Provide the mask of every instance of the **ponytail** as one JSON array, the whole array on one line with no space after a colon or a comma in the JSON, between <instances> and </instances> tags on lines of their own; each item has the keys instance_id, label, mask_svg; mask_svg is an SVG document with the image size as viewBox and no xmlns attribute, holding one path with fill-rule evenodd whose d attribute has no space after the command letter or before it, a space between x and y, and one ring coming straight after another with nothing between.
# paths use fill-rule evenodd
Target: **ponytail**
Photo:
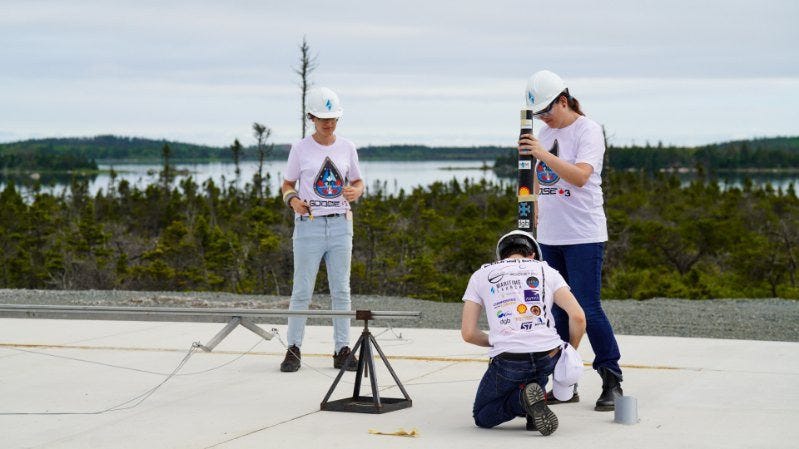
<instances>
[{"instance_id":1,"label":"ponytail","mask_svg":"<svg viewBox=\"0 0 799 449\"><path fill-rule=\"evenodd\" d=\"M567 100L567 104L569 108L580 115L584 116L585 115L582 111L580 107L580 104L578 100L567 93L566 96Z\"/></svg>"}]
</instances>

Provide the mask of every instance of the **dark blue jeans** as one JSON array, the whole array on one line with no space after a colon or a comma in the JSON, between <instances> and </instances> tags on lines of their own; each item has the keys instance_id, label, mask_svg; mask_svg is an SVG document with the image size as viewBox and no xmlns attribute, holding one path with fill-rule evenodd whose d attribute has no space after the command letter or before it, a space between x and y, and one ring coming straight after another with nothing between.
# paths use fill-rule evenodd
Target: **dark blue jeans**
<instances>
[{"instance_id":1,"label":"dark blue jeans","mask_svg":"<svg viewBox=\"0 0 799 449\"><path fill-rule=\"evenodd\" d=\"M536 382L545 390L548 377L553 371L560 354L553 356L543 355L536 358L531 355L529 360L508 360L493 358L478 387L473 408L473 416L476 426L490 428L518 417L523 417L527 414L520 401L520 393L526 384Z\"/></svg>"},{"instance_id":2,"label":"dark blue jeans","mask_svg":"<svg viewBox=\"0 0 799 449\"><path fill-rule=\"evenodd\" d=\"M593 369L604 367L619 375L623 374L619 366L620 352L612 327L601 305L600 296L604 243L581 244L557 246L541 244L542 258L562 275L571 288L572 292L584 310L587 322L586 332L595 355ZM569 341L568 315L555 304L552 310L558 332L564 341Z\"/></svg>"}]
</instances>

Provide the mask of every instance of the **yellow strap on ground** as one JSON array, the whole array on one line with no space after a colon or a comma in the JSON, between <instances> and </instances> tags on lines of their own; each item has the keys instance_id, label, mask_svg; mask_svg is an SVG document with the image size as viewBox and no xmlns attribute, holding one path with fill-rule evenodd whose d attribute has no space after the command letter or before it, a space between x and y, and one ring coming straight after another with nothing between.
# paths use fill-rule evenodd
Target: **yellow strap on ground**
<instances>
[{"instance_id":1,"label":"yellow strap on ground","mask_svg":"<svg viewBox=\"0 0 799 449\"><path fill-rule=\"evenodd\" d=\"M392 432L386 432L380 431L373 429L369 429L368 432L369 434L380 435L396 436L409 437L414 437L419 436L418 430L414 428L407 432L404 428L401 428L396 431Z\"/></svg>"},{"instance_id":2,"label":"yellow strap on ground","mask_svg":"<svg viewBox=\"0 0 799 449\"><path fill-rule=\"evenodd\" d=\"M171 348L136 347L102 346L72 345L21 343L0 342L0 348L55 349L105 350L136 351L171 352L185 352L185 349ZM394 355L386 357L391 360L401 360L470 363L487 363L490 358L478 356L439 356ZM693 368L658 365L624 364L620 364L621 368L640 369L673 370L688 370L701 371L701 368ZM262 356L282 356L283 352L250 351L248 354ZM229 354L233 355L242 354L242 351L230 350L215 350L212 354L218 355ZM303 353L302 357L329 358L331 354L313 353ZM584 366L591 367L592 363L584 362Z\"/></svg>"}]
</instances>

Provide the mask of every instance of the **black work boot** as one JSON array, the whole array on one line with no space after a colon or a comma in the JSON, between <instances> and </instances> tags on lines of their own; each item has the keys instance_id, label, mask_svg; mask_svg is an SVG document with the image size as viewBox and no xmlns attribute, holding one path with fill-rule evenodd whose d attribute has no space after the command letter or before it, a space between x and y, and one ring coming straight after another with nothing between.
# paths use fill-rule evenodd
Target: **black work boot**
<instances>
[{"instance_id":1,"label":"black work boot","mask_svg":"<svg viewBox=\"0 0 799 449\"><path fill-rule=\"evenodd\" d=\"M356 371L358 366L358 358L354 355L350 358L351 351L348 346L344 346L338 353L333 355L334 361L334 369L340 369L346 365L345 371Z\"/></svg>"},{"instance_id":2,"label":"black work boot","mask_svg":"<svg viewBox=\"0 0 799 449\"><path fill-rule=\"evenodd\" d=\"M298 371L301 365L301 355L300 348L295 345L293 345L288 348L285 357L280 366L280 372L294 372Z\"/></svg>"},{"instance_id":3,"label":"black work boot","mask_svg":"<svg viewBox=\"0 0 799 449\"><path fill-rule=\"evenodd\" d=\"M526 428L532 431L531 427L538 431L545 436L552 434L557 428L559 423L557 417L547 406L544 392L538 384L533 382L526 385L521 392L520 398L522 405L526 412L532 427L529 423Z\"/></svg>"},{"instance_id":4,"label":"black work boot","mask_svg":"<svg viewBox=\"0 0 799 449\"><path fill-rule=\"evenodd\" d=\"M602 367L597 370L603 381L602 392L596 403L595 408L596 411L613 411L615 407L614 401L616 397L624 396L620 383L622 380L621 374L617 374L606 368Z\"/></svg>"},{"instance_id":5,"label":"black work boot","mask_svg":"<svg viewBox=\"0 0 799 449\"><path fill-rule=\"evenodd\" d=\"M526 430L529 431L536 431L538 430L532 417L528 414L527 416L526 414Z\"/></svg>"}]
</instances>

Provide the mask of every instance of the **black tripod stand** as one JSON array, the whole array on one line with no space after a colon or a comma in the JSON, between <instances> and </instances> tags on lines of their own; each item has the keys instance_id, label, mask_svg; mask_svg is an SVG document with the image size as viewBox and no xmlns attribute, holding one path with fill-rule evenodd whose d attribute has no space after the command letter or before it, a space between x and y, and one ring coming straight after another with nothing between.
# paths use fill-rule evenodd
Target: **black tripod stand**
<instances>
[{"instance_id":1,"label":"black tripod stand","mask_svg":"<svg viewBox=\"0 0 799 449\"><path fill-rule=\"evenodd\" d=\"M348 359L342 367L321 404L321 410L332 411L341 411L378 414L411 407L412 401L375 339L369 331L368 320L373 319L371 310L357 310L356 315L356 320L364 320L364 329ZM403 394L404 398L381 398L378 389L372 346L376 350L397 385ZM328 402L329 399L346 370L347 362L360 350L353 394L352 398L346 398ZM362 377L369 377L371 386L372 396L360 396Z\"/></svg>"}]
</instances>

